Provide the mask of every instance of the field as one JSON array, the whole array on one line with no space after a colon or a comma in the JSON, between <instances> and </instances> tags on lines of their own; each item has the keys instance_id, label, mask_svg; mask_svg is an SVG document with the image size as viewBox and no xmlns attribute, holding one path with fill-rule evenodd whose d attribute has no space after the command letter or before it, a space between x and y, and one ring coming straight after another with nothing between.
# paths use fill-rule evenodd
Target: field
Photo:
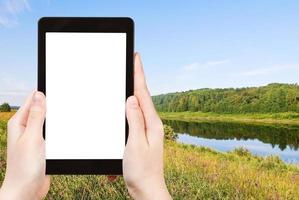
<instances>
[{"instance_id":1,"label":"field","mask_svg":"<svg viewBox=\"0 0 299 200\"><path fill-rule=\"evenodd\" d=\"M292 125L299 125L299 113L292 112L278 113L262 113L234 114L221 114L213 113L193 112L160 112L159 114L162 119L185 120L192 122L205 121L211 121L234 122L242 123L259 124L271 124Z\"/></svg>"},{"instance_id":2,"label":"field","mask_svg":"<svg viewBox=\"0 0 299 200\"><path fill-rule=\"evenodd\" d=\"M165 141L165 175L168 187L174 199L299 199L299 166L291 165L286 164L276 157L263 158L251 155L249 152L243 149L236 149L235 151L227 153L220 153L207 148L179 144L173 141ZM52 176L51 189L46 199L130 199L121 176L114 181L110 181L104 176ZM3 179L5 170L6 140L6 124L7 120L11 114L7 114L0 113L0 183Z\"/></svg>"}]
</instances>

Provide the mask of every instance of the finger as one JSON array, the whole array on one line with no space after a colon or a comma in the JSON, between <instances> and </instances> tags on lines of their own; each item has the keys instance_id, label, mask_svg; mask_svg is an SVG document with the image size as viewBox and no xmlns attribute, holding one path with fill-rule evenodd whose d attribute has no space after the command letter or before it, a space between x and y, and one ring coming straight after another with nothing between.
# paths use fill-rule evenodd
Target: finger
<instances>
[{"instance_id":1,"label":"finger","mask_svg":"<svg viewBox=\"0 0 299 200\"><path fill-rule=\"evenodd\" d=\"M134 81L134 93L137 97L139 101L140 105L141 108L144 115L145 122L145 126L147 130L153 130L148 132L151 133L157 133L157 131L161 132L161 128L163 131L163 126L161 121L157 113L151 97L147 87L144 73L140 57L138 53L136 53L135 56L135 60ZM151 135L148 135L149 138L152 137ZM155 137L157 134L156 135L152 136Z\"/></svg>"},{"instance_id":2,"label":"finger","mask_svg":"<svg viewBox=\"0 0 299 200\"><path fill-rule=\"evenodd\" d=\"M38 199L44 199L46 196L50 188L50 177L51 176L47 175L46 174L45 179L42 186L41 186L40 190L39 190L37 195Z\"/></svg>"},{"instance_id":3,"label":"finger","mask_svg":"<svg viewBox=\"0 0 299 200\"><path fill-rule=\"evenodd\" d=\"M43 138L42 137L42 133L43 125L45 117L46 109L45 97L43 93L39 92L35 92L31 104L30 108L27 122L26 127L25 134L28 134L28 136L39 137Z\"/></svg>"},{"instance_id":4,"label":"finger","mask_svg":"<svg viewBox=\"0 0 299 200\"><path fill-rule=\"evenodd\" d=\"M29 113L29 111L32 99L34 92L32 92L27 98L24 103L18 110L14 115L9 121L8 124L8 142L12 141L16 141L20 136L23 132L25 128L27 121Z\"/></svg>"},{"instance_id":5,"label":"finger","mask_svg":"<svg viewBox=\"0 0 299 200\"><path fill-rule=\"evenodd\" d=\"M137 99L135 96L131 96L127 99L126 106L126 114L128 122L129 128L128 144L136 144L140 143L140 144L144 143L145 146L147 142L145 131L144 120L142 112L139 106L139 104Z\"/></svg>"},{"instance_id":6,"label":"finger","mask_svg":"<svg viewBox=\"0 0 299 200\"><path fill-rule=\"evenodd\" d=\"M14 117L15 117L15 120L17 124L25 127L26 125L29 112L29 111L31 104L33 96L35 92L34 90L27 98L25 101L25 103L19 108Z\"/></svg>"}]
</instances>

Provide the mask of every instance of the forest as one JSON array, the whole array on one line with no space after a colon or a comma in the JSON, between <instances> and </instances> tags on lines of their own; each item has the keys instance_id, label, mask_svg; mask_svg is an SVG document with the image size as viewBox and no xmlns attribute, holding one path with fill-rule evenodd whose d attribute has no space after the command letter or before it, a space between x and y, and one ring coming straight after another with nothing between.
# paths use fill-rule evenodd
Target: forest
<instances>
[{"instance_id":1,"label":"forest","mask_svg":"<svg viewBox=\"0 0 299 200\"><path fill-rule=\"evenodd\" d=\"M269 113L292 112L299 112L299 84L294 84L272 83L265 86L257 87L211 89L207 88L164 94L153 96L153 101L156 107L159 112L181 112L185 111L200 112L229 113Z\"/></svg>"}]
</instances>

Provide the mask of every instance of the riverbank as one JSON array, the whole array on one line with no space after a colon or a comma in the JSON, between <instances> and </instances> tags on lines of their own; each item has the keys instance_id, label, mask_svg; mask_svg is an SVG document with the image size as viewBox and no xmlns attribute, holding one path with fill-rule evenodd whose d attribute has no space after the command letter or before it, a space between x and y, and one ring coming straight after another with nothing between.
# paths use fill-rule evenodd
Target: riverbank
<instances>
[{"instance_id":1,"label":"riverbank","mask_svg":"<svg viewBox=\"0 0 299 200\"><path fill-rule=\"evenodd\" d=\"M299 113L288 112L284 113L270 113L260 114L262 113L254 114L220 114L214 113L192 112L159 112L160 117L163 119L172 120L176 120L194 122L216 121L217 122L234 122L238 123L259 124L268 124L289 125L299 125Z\"/></svg>"},{"instance_id":2,"label":"riverbank","mask_svg":"<svg viewBox=\"0 0 299 200\"><path fill-rule=\"evenodd\" d=\"M299 166L286 164L276 157L263 158L251 155L248 151L241 149L228 153L223 153L217 152L208 148L185 145L172 141L165 141L165 176L168 187L174 199L297 199L299 195ZM51 189L46 199L130 199L124 183L123 178L119 177L116 181L111 182L104 176L51 176ZM0 184L3 180L5 171L6 145L6 121L0 119Z\"/></svg>"}]
</instances>

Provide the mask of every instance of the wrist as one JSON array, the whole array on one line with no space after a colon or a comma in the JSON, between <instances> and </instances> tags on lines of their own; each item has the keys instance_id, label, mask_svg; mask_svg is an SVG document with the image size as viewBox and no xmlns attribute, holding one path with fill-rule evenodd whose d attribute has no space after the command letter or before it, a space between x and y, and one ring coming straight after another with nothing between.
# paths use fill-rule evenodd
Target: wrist
<instances>
[{"instance_id":1,"label":"wrist","mask_svg":"<svg viewBox=\"0 0 299 200\"><path fill-rule=\"evenodd\" d=\"M137 200L141 199L144 200L157 199L166 200L170 200L172 199L169 193L166 185L164 181L158 181L160 182L155 181L151 182L152 181L146 181L148 182L144 182L136 187L132 187L128 186L128 188L129 192L133 199Z\"/></svg>"}]
</instances>

